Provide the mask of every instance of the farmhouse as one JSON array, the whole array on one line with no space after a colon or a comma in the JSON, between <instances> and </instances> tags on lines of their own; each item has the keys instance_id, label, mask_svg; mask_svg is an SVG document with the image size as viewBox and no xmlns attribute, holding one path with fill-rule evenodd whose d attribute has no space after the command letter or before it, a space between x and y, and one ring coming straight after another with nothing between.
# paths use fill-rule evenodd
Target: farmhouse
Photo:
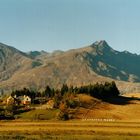
<instances>
[{"instance_id":1,"label":"farmhouse","mask_svg":"<svg viewBox=\"0 0 140 140\"><path fill-rule=\"evenodd\" d=\"M16 103L15 102L15 98L11 96L9 96L6 100L6 104L8 105Z\"/></svg>"},{"instance_id":2,"label":"farmhouse","mask_svg":"<svg viewBox=\"0 0 140 140\"><path fill-rule=\"evenodd\" d=\"M21 104L26 105L32 104L31 103L31 98L28 96L24 95L21 99Z\"/></svg>"},{"instance_id":3,"label":"farmhouse","mask_svg":"<svg viewBox=\"0 0 140 140\"><path fill-rule=\"evenodd\" d=\"M27 97L26 95L17 97L15 95L14 97L10 95L6 100L6 104L8 105L13 104L20 104L27 105L31 104L31 99L28 95Z\"/></svg>"}]
</instances>

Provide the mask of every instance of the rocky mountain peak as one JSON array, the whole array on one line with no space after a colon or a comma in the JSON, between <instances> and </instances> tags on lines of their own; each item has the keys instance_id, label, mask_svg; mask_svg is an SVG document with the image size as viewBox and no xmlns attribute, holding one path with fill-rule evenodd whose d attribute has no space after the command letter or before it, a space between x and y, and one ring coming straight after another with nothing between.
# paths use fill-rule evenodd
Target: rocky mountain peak
<instances>
[{"instance_id":1,"label":"rocky mountain peak","mask_svg":"<svg viewBox=\"0 0 140 140\"><path fill-rule=\"evenodd\" d=\"M94 42L91 46L92 47L96 48L96 50L103 51L108 51L112 50L112 49L105 40L102 40Z\"/></svg>"},{"instance_id":2,"label":"rocky mountain peak","mask_svg":"<svg viewBox=\"0 0 140 140\"><path fill-rule=\"evenodd\" d=\"M108 46L108 43L104 40L99 40L101 41L97 41L93 43L93 45L100 46Z\"/></svg>"}]
</instances>

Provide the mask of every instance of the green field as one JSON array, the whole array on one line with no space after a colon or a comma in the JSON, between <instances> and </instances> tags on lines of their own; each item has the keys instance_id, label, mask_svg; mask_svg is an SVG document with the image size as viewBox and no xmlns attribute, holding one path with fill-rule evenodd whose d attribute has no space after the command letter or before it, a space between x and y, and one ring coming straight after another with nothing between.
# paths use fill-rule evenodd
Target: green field
<instances>
[{"instance_id":1,"label":"green field","mask_svg":"<svg viewBox=\"0 0 140 140\"><path fill-rule=\"evenodd\" d=\"M19 118L27 120L46 120L55 119L56 115L59 111L58 109L54 109L50 110L52 109L48 110L42 109L39 109L35 110L30 110L32 111L22 113L16 116Z\"/></svg>"},{"instance_id":2,"label":"green field","mask_svg":"<svg viewBox=\"0 0 140 140\"><path fill-rule=\"evenodd\" d=\"M14 139L21 140L46 140L50 139L63 140L95 140L93 139L100 140L139 140L140 138L140 123L132 122L102 122L73 120L74 121L65 121L67 122L59 121L9 121L4 121L0 122L0 139L3 140L10 140Z\"/></svg>"}]
</instances>

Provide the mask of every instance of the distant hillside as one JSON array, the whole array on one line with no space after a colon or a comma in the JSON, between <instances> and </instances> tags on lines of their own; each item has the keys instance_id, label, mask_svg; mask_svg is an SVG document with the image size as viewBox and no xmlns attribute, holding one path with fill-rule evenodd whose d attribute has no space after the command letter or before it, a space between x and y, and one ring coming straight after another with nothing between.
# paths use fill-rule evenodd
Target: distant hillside
<instances>
[{"instance_id":1,"label":"distant hillside","mask_svg":"<svg viewBox=\"0 0 140 140\"><path fill-rule=\"evenodd\" d=\"M93 43L90 47L94 48L94 51L91 51L86 54L86 58L89 63L90 66L97 74L115 79L120 80L134 82L140 82L140 72L139 74L140 68L140 55L132 54L126 51L122 52L117 52L119 51L114 50L104 41L99 41L101 42L97 42Z\"/></svg>"},{"instance_id":2,"label":"distant hillside","mask_svg":"<svg viewBox=\"0 0 140 140\"><path fill-rule=\"evenodd\" d=\"M75 85L79 86L88 84L92 83L110 81L115 80L120 90L125 92L140 91L140 84L135 82L140 82L140 55L132 54L126 51L122 52L117 51L111 48L106 42L107 41L101 40L103 41L98 41L89 46L82 48L70 50L66 52L60 51L56 51L52 53L34 51L26 54L12 47L2 44L0 44L0 70L1 74L0 79L1 83L0 88L6 90L11 90L19 88L28 87L32 88L43 89L47 85L54 87L59 87L66 82L69 85Z\"/></svg>"},{"instance_id":3,"label":"distant hillside","mask_svg":"<svg viewBox=\"0 0 140 140\"><path fill-rule=\"evenodd\" d=\"M30 57L29 59L26 54L14 48L4 44L0 43L0 81L4 81L10 79L15 72L17 72L22 69L25 70L27 70L29 67L29 63L31 63Z\"/></svg>"}]
</instances>

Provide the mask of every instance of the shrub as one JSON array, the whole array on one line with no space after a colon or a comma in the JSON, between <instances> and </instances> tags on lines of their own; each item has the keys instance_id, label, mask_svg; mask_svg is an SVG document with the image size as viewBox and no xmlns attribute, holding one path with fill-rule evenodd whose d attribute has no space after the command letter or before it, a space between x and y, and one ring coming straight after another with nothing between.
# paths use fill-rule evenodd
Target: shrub
<instances>
[{"instance_id":1,"label":"shrub","mask_svg":"<svg viewBox=\"0 0 140 140\"><path fill-rule=\"evenodd\" d=\"M32 68L38 67L38 66L42 65L42 63L38 61L33 61L32 64Z\"/></svg>"},{"instance_id":2,"label":"shrub","mask_svg":"<svg viewBox=\"0 0 140 140\"><path fill-rule=\"evenodd\" d=\"M69 117L68 112L66 112L60 111L58 114L57 119L60 120L65 120L63 121L68 120L69 120Z\"/></svg>"}]
</instances>

